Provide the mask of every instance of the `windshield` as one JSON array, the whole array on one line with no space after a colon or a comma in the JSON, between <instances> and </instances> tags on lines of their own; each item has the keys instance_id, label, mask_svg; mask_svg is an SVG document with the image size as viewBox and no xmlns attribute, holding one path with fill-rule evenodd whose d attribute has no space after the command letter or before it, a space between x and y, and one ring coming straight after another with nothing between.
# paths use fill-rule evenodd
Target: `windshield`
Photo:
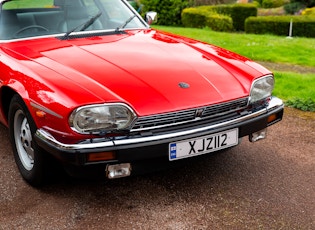
<instances>
[{"instance_id":1,"label":"windshield","mask_svg":"<svg viewBox=\"0 0 315 230\"><path fill-rule=\"evenodd\" d=\"M0 40L6 40L24 38L47 35L52 35L64 33L66 37L75 32L84 32L88 30L89 34L96 32L99 33L103 31L113 31L117 32L126 29L137 29L146 28L147 24L139 16L127 2L123 0L13 0L9 1L2 1L0 15Z\"/></svg>"}]
</instances>

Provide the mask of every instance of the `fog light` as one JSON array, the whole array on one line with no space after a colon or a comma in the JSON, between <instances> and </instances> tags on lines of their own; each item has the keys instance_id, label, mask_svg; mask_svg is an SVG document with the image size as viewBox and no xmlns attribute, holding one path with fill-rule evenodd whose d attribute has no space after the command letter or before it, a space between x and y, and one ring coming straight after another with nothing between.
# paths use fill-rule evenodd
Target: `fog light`
<instances>
[{"instance_id":1,"label":"fog light","mask_svg":"<svg viewBox=\"0 0 315 230\"><path fill-rule=\"evenodd\" d=\"M125 164L109 165L107 166L106 170L106 174L109 179L113 179L118 178L130 176L131 172L131 164L129 163L123 163Z\"/></svg>"},{"instance_id":2,"label":"fog light","mask_svg":"<svg viewBox=\"0 0 315 230\"><path fill-rule=\"evenodd\" d=\"M267 134L267 129L262 129L264 130L261 130L257 132L250 134L249 137L250 142L254 142L258 141L262 139L265 139Z\"/></svg>"}]
</instances>

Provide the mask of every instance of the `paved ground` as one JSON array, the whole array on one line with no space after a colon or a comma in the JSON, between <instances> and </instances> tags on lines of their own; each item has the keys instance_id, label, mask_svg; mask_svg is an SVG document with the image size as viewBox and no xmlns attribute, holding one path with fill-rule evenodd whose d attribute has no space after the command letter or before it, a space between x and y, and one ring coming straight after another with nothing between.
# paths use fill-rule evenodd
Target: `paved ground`
<instances>
[{"instance_id":1,"label":"paved ground","mask_svg":"<svg viewBox=\"0 0 315 230\"><path fill-rule=\"evenodd\" d=\"M253 144L246 139L237 147L218 154L205 157L184 167L144 176L133 177L109 181L80 181L65 178L40 190L35 189L27 185L20 177L15 166L9 145L7 131L0 125L0 229L137 229L310 229L315 229L315 156L314 152L315 142L315 113L303 113L296 110L286 109L284 120L280 123L270 128L267 139Z\"/></svg>"}]
</instances>

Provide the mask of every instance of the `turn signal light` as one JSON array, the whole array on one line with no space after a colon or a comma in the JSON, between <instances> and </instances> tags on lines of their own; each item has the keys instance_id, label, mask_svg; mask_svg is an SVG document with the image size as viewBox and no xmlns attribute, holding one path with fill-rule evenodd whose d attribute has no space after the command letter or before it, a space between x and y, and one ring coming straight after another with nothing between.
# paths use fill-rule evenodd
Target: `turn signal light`
<instances>
[{"instance_id":1,"label":"turn signal light","mask_svg":"<svg viewBox=\"0 0 315 230\"><path fill-rule=\"evenodd\" d=\"M102 152L98 153L92 153L88 154L87 159L88 162L90 162L105 161L114 160L116 156L117 155L113 152Z\"/></svg>"},{"instance_id":2,"label":"turn signal light","mask_svg":"<svg viewBox=\"0 0 315 230\"><path fill-rule=\"evenodd\" d=\"M276 114L273 114L269 116L267 120L268 122L269 123L270 123L276 120L277 118Z\"/></svg>"},{"instance_id":3,"label":"turn signal light","mask_svg":"<svg viewBox=\"0 0 315 230\"><path fill-rule=\"evenodd\" d=\"M36 111L36 116L40 118L44 118L46 115L47 114L43 111L39 110Z\"/></svg>"}]
</instances>

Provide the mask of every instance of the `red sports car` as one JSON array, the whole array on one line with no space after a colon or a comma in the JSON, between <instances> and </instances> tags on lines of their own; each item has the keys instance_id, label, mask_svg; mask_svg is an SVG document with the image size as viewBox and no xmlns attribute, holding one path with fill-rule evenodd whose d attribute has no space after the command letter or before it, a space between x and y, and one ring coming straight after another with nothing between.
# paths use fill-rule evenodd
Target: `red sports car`
<instances>
[{"instance_id":1,"label":"red sports car","mask_svg":"<svg viewBox=\"0 0 315 230\"><path fill-rule=\"evenodd\" d=\"M93 172L108 178L117 178L131 175L145 169L158 168L162 163L173 164L179 160L236 146L242 137L248 136L252 142L265 138L267 127L281 120L283 113L283 101L271 95L274 85L274 77L270 71L248 59L213 45L155 30L150 27L148 22L155 19L155 12L149 12L145 20L124 0L0 0L1 7L0 18L0 120L8 129L17 166L23 178L33 186L39 186L44 182L51 171L51 165L56 161L72 174L87 174Z\"/></svg>"}]
</instances>

